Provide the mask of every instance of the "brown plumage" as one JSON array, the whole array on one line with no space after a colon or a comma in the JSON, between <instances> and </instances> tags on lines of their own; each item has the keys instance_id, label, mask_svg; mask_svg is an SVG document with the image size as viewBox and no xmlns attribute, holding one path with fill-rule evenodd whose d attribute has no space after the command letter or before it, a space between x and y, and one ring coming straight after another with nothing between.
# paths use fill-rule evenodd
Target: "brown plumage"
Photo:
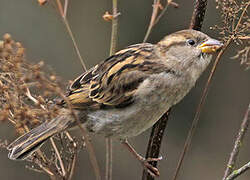
<instances>
[{"instance_id":1,"label":"brown plumage","mask_svg":"<svg viewBox=\"0 0 250 180\"><path fill-rule=\"evenodd\" d=\"M89 132L99 134L105 137L112 137L120 139L134 154L151 173L158 175L158 170L153 168L147 161L137 154L127 142L126 139L137 135L149 128L171 107L180 101L191 89L210 62L212 57L211 53L214 52L223 45L219 41L215 40L200 32L193 30L184 30L168 35L156 44L143 43L130 46L118 52L76 78L70 87L67 96L72 105L76 110L77 116ZM62 103L63 107L57 117L49 122L46 122L22 136L12 143L9 147L9 159L25 159L51 136L75 125L75 119L71 116L71 112L67 107L63 101Z\"/></svg>"},{"instance_id":2,"label":"brown plumage","mask_svg":"<svg viewBox=\"0 0 250 180\"><path fill-rule=\"evenodd\" d=\"M157 57L154 51L154 45L146 43L144 44L139 44L130 46L124 50L118 52L101 63L92 68L74 80L69 89L68 97L74 107L80 109L88 109L93 110L104 107L106 108L111 107L123 107L133 102L133 96L137 88L146 78L152 74L162 72L167 69L161 63L157 61Z\"/></svg>"}]
</instances>

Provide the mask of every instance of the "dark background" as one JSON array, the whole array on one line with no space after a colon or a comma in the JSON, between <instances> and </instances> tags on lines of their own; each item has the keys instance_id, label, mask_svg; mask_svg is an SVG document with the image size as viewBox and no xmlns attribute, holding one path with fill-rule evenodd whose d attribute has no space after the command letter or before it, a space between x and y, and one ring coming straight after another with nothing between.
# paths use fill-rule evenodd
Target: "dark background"
<instances>
[{"instance_id":1,"label":"dark background","mask_svg":"<svg viewBox=\"0 0 250 180\"><path fill-rule=\"evenodd\" d=\"M190 150L185 160L184 167L180 174L179 180L221 179L233 145L234 139L237 133L244 114L250 101L250 71L245 71L238 61L230 59L237 51L236 46L231 46L221 60L210 88L206 103L202 111L201 118ZM55 8L51 6L39 6L36 0L0 0L0 36L7 32L11 34L14 39L23 43L27 50L27 58L33 62L44 61L66 80L73 79L81 73L82 69L68 33ZM111 12L111 0L81 0L69 1L68 19L88 69L108 56L110 43L111 23L103 21L102 16L106 10ZM173 108L161 151L163 158L159 167L161 174L160 179L168 179L172 177L189 128L193 119L209 70L207 70L202 76L195 87L184 100ZM142 0L130 1L119 1L118 7L121 14L119 18L118 50L128 45L142 42L151 16L152 8L152 0ZM158 41L167 34L188 27L193 9L193 1L189 0L181 1L176 1L179 5L178 9L170 7L164 16L154 29L148 41L154 43ZM140 179L142 171L141 165L116 141L114 141L114 155L113 180ZM6 150L0 149L0 179L14 180L19 179L49 179L44 175L25 169L26 162L16 162L8 159ZM93 180L94 176L86 151L82 151L78 159L76 171L73 179L80 179ZM220 22L220 17L214 1L209 1L204 24L202 31L217 39L217 34L208 28ZM94 137L92 139L102 171L104 173L105 151L105 138ZM145 153L150 130L130 140L138 152ZM249 132L241 149L238 167L250 160L249 151L250 151ZM14 140L16 136L15 132L6 122L0 125L0 139ZM246 172L239 180L246 180L250 178L250 172Z\"/></svg>"}]
</instances>

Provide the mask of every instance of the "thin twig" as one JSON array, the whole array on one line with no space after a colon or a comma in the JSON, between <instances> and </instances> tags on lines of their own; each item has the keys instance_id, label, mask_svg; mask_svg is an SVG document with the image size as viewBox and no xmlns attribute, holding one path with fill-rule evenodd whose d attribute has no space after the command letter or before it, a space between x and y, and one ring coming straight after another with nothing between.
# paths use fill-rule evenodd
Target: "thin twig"
<instances>
[{"instance_id":1,"label":"thin twig","mask_svg":"<svg viewBox=\"0 0 250 180\"><path fill-rule=\"evenodd\" d=\"M146 155L146 159L149 158L158 158L159 156L161 144L163 138L164 132L166 128L169 117L170 109L168 112L164 114L158 122L153 126L148 144ZM143 170L142 180L152 180L155 178L149 174L147 170ZM157 167L157 161L152 161L154 162L149 162L155 167Z\"/></svg>"},{"instance_id":2,"label":"thin twig","mask_svg":"<svg viewBox=\"0 0 250 180\"><path fill-rule=\"evenodd\" d=\"M68 170L69 173L67 174L69 174L67 178L67 180L71 180L73 178L74 172L76 166L77 154L77 145L76 143L68 132L66 131L65 133L67 137L72 144L74 148L73 158L72 159L69 167Z\"/></svg>"},{"instance_id":3,"label":"thin twig","mask_svg":"<svg viewBox=\"0 0 250 180\"><path fill-rule=\"evenodd\" d=\"M154 2L152 6L153 6L153 10L152 13L150 23L149 25L145 36L143 42L146 42L148 38L150 33L151 33L152 29L155 24L155 20L157 16L158 11L160 2L160 0L154 0Z\"/></svg>"},{"instance_id":4,"label":"thin twig","mask_svg":"<svg viewBox=\"0 0 250 180\"><path fill-rule=\"evenodd\" d=\"M70 102L61 91L57 88L55 88L55 90L63 99L67 104L70 110L73 117L76 121L78 126L81 131L82 134L84 138L84 142L86 143L86 147L89 154L90 161L94 170L96 178L96 180L101 180L101 175L100 170L95 153L93 146L90 141L90 140L86 131L82 125L75 112Z\"/></svg>"},{"instance_id":5,"label":"thin twig","mask_svg":"<svg viewBox=\"0 0 250 180\"><path fill-rule=\"evenodd\" d=\"M73 43L73 45L77 54L78 57L82 66L84 71L88 70L87 69L83 59L80 53L80 51L77 44L74 36L70 26L66 17L66 12L64 12L63 7L60 0L56 0L57 6L60 14L62 18L63 22L64 23L67 30L70 36ZM67 8L69 6L65 6L67 10ZM65 3L67 3L66 0Z\"/></svg>"},{"instance_id":6,"label":"thin twig","mask_svg":"<svg viewBox=\"0 0 250 180\"><path fill-rule=\"evenodd\" d=\"M68 2L68 0L65 0L64 6L63 17L64 18L68 17L67 16Z\"/></svg>"},{"instance_id":7,"label":"thin twig","mask_svg":"<svg viewBox=\"0 0 250 180\"><path fill-rule=\"evenodd\" d=\"M85 141L87 150L89 154L90 160L94 170L96 178L96 180L101 180L101 175L100 170L95 154L94 149L85 130L82 126L80 121L75 114L71 104L61 91L58 91L58 92L65 101L69 107L72 113L72 115L76 121L81 131ZM69 24L66 17L64 14L61 2L59 1L61 0L56 0L57 5L62 18L68 32L72 40L73 44L78 56L84 70L86 71L87 69L85 64L81 55L75 39Z\"/></svg>"},{"instance_id":8,"label":"thin twig","mask_svg":"<svg viewBox=\"0 0 250 180\"><path fill-rule=\"evenodd\" d=\"M236 174L239 174L237 173L242 171L240 170L239 172L237 169L237 172L233 171L235 166L235 164L237 160L240 148L242 146L243 140L249 125L250 117L250 103L249 105L242 121L242 123L238 133L238 135L235 141L234 147L230 155L229 161L228 161L226 169L224 175L223 180L228 180L228 175L232 173L231 177L235 177Z\"/></svg>"},{"instance_id":9,"label":"thin twig","mask_svg":"<svg viewBox=\"0 0 250 180\"><path fill-rule=\"evenodd\" d=\"M232 180L236 178L245 172L250 169L250 162L249 162L243 166L242 167L238 169L233 171L226 179L227 180Z\"/></svg>"},{"instance_id":10,"label":"thin twig","mask_svg":"<svg viewBox=\"0 0 250 180\"><path fill-rule=\"evenodd\" d=\"M25 95L32 101L37 105L39 104L42 109L46 110L46 108L41 104L40 104L38 100L32 96L28 87L26 87L26 91Z\"/></svg>"},{"instance_id":11,"label":"thin twig","mask_svg":"<svg viewBox=\"0 0 250 180\"><path fill-rule=\"evenodd\" d=\"M55 143L53 138L51 137L50 139L52 146L55 151L55 153L59 161L60 167L62 171L62 176L65 177L66 175L66 173L63 161L62 160L61 156Z\"/></svg>"},{"instance_id":12,"label":"thin twig","mask_svg":"<svg viewBox=\"0 0 250 180\"><path fill-rule=\"evenodd\" d=\"M149 25L145 36L143 42L146 42L149 36L152 31L153 27L158 23L161 18L165 13L169 6L169 5L173 5L176 9L178 6L179 5L171 0L166 0L166 4L165 6L159 14L158 16L157 16L160 5L161 7L160 2L160 0L154 0L153 7L153 9L151 17L150 23Z\"/></svg>"},{"instance_id":13,"label":"thin twig","mask_svg":"<svg viewBox=\"0 0 250 180\"><path fill-rule=\"evenodd\" d=\"M190 129L184 145L184 147L179 159L178 164L173 177L173 180L177 180L176 179L179 173L181 167L183 163L184 158L191 144L192 138L196 129L199 119L202 108L206 99L208 93L208 89L211 83L211 81L213 77L217 66L222 56L235 37L232 35L225 43L223 47L219 53L218 54L212 68L210 73L206 84L204 89L198 106L196 112L195 116ZM247 7L242 11L242 13L238 22L235 29L237 31L240 24L243 16L246 11ZM197 23L195 24L202 25L202 23L201 23ZM199 27L193 27L197 29Z\"/></svg>"},{"instance_id":14,"label":"thin twig","mask_svg":"<svg viewBox=\"0 0 250 180\"><path fill-rule=\"evenodd\" d=\"M52 178L53 180L52 176L53 177L56 175L49 170L51 169L47 169L49 168L43 166L39 161L38 163L38 159L35 159L34 161L40 168L44 170L44 172L45 172L51 176L51 180Z\"/></svg>"},{"instance_id":15,"label":"thin twig","mask_svg":"<svg viewBox=\"0 0 250 180\"><path fill-rule=\"evenodd\" d=\"M50 141L51 142L53 149L54 149L60 164L60 168L62 169L62 176L65 177L66 175L66 173L64 165L58 150L54 141L52 137L51 136ZM26 88L26 93L25 93L27 97L37 105L39 104L42 109L46 110L46 108L41 104L39 102L36 98L34 98L30 92L29 88L27 87L25 83L24 84ZM43 160L45 162L47 161L44 156L41 150L39 149L37 152L38 154ZM52 176L48 169L47 169L41 165L40 166L41 168L51 176ZM29 131L28 127L26 125L26 131Z\"/></svg>"},{"instance_id":16,"label":"thin twig","mask_svg":"<svg viewBox=\"0 0 250 180\"><path fill-rule=\"evenodd\" d=\"M112 0L112 17L113 15L112 24L111 40L110 45L110 51L109 55L111 56L112 55L116 52L117 47L117 43L118 35L117 37L118 29L118 4L117 0ZM108 180L112 180L112 170L113 158L112 147L112 140L111 138L107 138L106 141L106 164L105 179Z\"/></svg>"},{"instance_id":17,"label":"thin twig","mask_svg":"<svg viewBox=\"0 0 250 180\"><path fill-rule=\"evenodd\" d=\"M162 140L162 136L160 139L159 136L164 129L165 129L168 118L169 113L165 113L167 114L164 114L156 125L155 125L156 127L158 123L163 125L163 126L160 126L160 128L157 128L153 127L151 134L150 139L147 150L147 154L146 157L150 156L154 154L154 152L159 156L160 147ZM166 5L162 12L160 14L156 19L154 23L155 24L156 24L166 11L169 5L173 3L172 0L168 0ZM152 177L144 171L143 174L142 179L145 180L145 179L149 180L153 180L153 177ZM153 144L150 143L153 142L157 142L158 146L158 147L154 149ZM178 7L178 4L172 4L176 7ZM202 20L203 22L203 19L199 19ZM200 25L202 24L201 22Z\"/></svg>"},{"instance_id":18,"label":"thin twig","mask_svg":"<svg viewBox=\"0 0 250 180\"><path fill-rule=\"evenodd\" d=\"M113 150L112 143L112 139L110 138L106 138L106 166L105 179L108 180L112 180L112 165L113 157L112 148Z\"/></svg>"},{"instance_id":19,"label":"thin twig","mask_svg":"<svg viewBox=\"0 0 250 180\"><path fill-rule=\"evenodd\" d=\"M76 165L77 155L77 153L74 153L73 158L71 164L71 168L70 166L69 173L68 180L71 180L73 176Z\"/></svg>"},{"instance_id":20,"label":"thin twig","mask_svg":"<svg viewBox=\"0 0 250 180\"><path fill-rule=\"evenodd\" d=\"M173 180L177 180L176 179L179 173L181 167L183 163L184 158L190 146L192 139L193 136L197 126L202 108L203 106L208 93L208 89L211 83L211 81L213 77L217 66L220 60L226 49L229 45L231 43L232 39L229 39L226 43L222 49L219 53L213 65L212 69L210 73L206 84L202 94L201 99L197 108L195 116L190 129L184 145L184 147L179 159L177 167L174 174Z\"/></svg>"},{"instance_id":21,"label":"thin twig","mask_svg":"<svg viewBox=\"0 0 250 180\"><path fill-rule=\"evenodd\" d=\"M159 120L153 127L151 131L151 134L149 140L147 149L146 158L153 157L158 158L163 137L163 134L167 124L169 116L170 110L170 108ZM167 9L170 4L177 8L179 6L171 0L167 0L164 8L158 16L157 17L157 13L160 3L159 5L160 1L155 2L154 0L153 10L149 27L145 36L143 42L146 42L148 37L151 32L154 25L157 24L161 17L163 16ZM143 180L152 180L154 179L147 171L143 170L142 179ZM156 167L157 167L157 162L153 162L153 166Z\"/></svg>"},{"instance_id":22,"label":"thin twig","mask_svg":"<svg viewBox=\"0 0 250 180\"><path fill-rule=\"evenodd\" d=\"M170 5L171 5L175 8L178 8L179 6L179 5L171 0L167 0L167 3L164 8L161 12L156 19L154 24L157 24L162 17L165 13L167 10L169 6Z\"/></svg>"},{"instance_id":23,"label":"thin twig","mask_svg":"<svg viewBox=\"0 0 250 180\"><path fill-rule=\"evenodd\" d=\"M113 1L113 14L112 25L111 40L110 47L110 51L109 55L111 56L112 55L116 52L117 45L117 41L118 25L118 15L117 0L113 0L112 3Z\"/></svg>"},{"instance_id":24,"label":"thin twig","mask_svg":"<svg viewBox=\"0 0 250 180\"><path fill-rule=\"evenodd\" d=\"M47 167L44 167L40 162L41 159L44 163L44 164L48 164L48 162L45 156L41 150L39 148L36 152L37 154L40 158L40 160L36 158L34 160L35 163L50 176L51 179L54 179L56 177L56 173L51 172L53 171L53 170ZM29 132L30 131L27 125L24 125L24 128L26 132Z\"/></svg>"}]
</instances>

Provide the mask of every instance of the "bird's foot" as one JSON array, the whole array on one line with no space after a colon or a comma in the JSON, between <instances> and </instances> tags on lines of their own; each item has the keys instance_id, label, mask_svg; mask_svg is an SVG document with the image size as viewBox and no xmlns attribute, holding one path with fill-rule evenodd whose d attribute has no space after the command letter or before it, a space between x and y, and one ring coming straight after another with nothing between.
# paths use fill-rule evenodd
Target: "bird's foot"
<instances>
[{"instance_id":1,"label":"bird's foot","mask_svg":"<svg viewBox=\"0 0 250 180\"><path fill-rule=\"evenodd\" d=\"M151 164L149 163L152 162L157 162L163 159L161 158L163 157L155 158L150 158L144 159L146 158L141 157L140 161L142 164L143 168L147 170L147 171L151 176L156 177L160 176L160 173L158 169Z\"/></svg>"}]
</instances>

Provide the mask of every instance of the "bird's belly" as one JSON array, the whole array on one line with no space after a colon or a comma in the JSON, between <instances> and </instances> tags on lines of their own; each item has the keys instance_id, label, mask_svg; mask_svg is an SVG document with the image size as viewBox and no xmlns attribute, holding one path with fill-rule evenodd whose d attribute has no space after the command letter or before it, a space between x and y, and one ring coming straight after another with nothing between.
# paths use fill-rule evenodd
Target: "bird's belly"
<instances>
[{"instance_id":1,"label":"bird's belly","mask_svg":"<svg viewBox=\"0 0 250 180\"><path fill-rule=\"evenodd\" d=\"M143 105L139 103L134 104L125 108L120 109L100 110L88 114L88 119L86 124L85 124L88 130L93 132L97 134L102 134L107 137L115 137L123 139L138 135L144 131L152 126L162 116L164 112L169 109L169 104L168 106L167 100L158 96L153 99L153 102L151 98L151 105Z\"/></svg>"},{"instance_id":2,"label":"bird's belly","mask_svg":"<svg viewBox=\"0 0 250 180\"><path fill-rule=\"evenodd\" d=\"M100 110L88 113L87 118L86 126L88 130L98 134L102 134L107 137L112 136L120 138L128 138L139 134L152 126L156 122L157 122L164 113L172 106L178 102L184 97L194 84L189 81L174 79L169 74L165 73L161 73L151 77L147 80L142 83L137 92L135 96L135 102L132 104L124 108L119 108Z\"/></svg>"}]
</instances>

